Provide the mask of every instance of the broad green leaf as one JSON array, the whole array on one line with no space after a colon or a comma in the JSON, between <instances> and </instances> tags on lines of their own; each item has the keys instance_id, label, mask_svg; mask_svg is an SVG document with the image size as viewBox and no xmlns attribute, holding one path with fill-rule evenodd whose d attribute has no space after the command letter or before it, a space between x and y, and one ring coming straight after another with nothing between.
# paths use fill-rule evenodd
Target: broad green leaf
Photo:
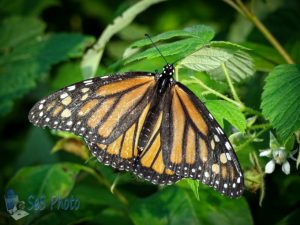
<instances>
[{"instance_id":1,"label":"broad green leaf","mask_svg":"<svg viewBox=\"0 0 300 225\"><path fill-rule=\"evenodd\" d=\"M41 1L39 0L16 0L12 1L8 0L0 0L0 14L9 15L16 15L16 14L24 16L36 16L40 15L43 10L47 8L52 6L59 5L59 1L57 0L45 0Z\"/></svg>"},{"instance_id":2,"label":"broad green leaf","mask_svg":"<svg viewBox=\"0 0 300 225\"><path fill-rule=\"evenodd\" d=\"M282 141L287 140L292 133L300 129L300 72L300 65L279 65L272 70L266 79L266 82L262 96L262 101L261 106L263 115L268 119L276 130L278 134Z\"/></svg>"},{"instance_id":3,"label":"broad green leaf","mask_svg":"<svg viewBox=\"0 0 300 225\"><path fill-rule=\"evenodd\" d=\"M128 25L134 20L136 16L154 4L164 1L165 0L143 0L138 2L134 5L129 8L118 17L114 19L113 23L106 27L102 34L95 45L87 51L83 58L81 65L82 71L84 78L89 78L94 76L97 70L99 62L100 62L106 45L111 37Z\"/></svg>"},{"instance_id":4,"label":"broad green leaf","mask_svg":"<svg viewBox=\"0 0 300 225\"><path fill-rule=\"evenodd\" d=\"M197 26L188 27L182 30L175 30L162 33L152 37L151 35L151 38L154 43L161 41L167 40L175 37L182 38L182 37L199 38L204 42L209 42L214 37L214 33L213 29L207 26L203 25L195 25ZM132 44L131 44L129 48L138 48L143 47L148 45L152 45L152 43L148 38L144 38L144 39L137 41ZM123 57L126 57L126 53L125 56Z\"/></svg>"},{"instance_id":5,"label":"broad green leaf","mask_svg":"<svg viewBox=\"0 0 300 225\"><path fill-rule=\"evenodd\" d=\"M46 202L47 206L52 196L59 196L63 198L67 197L74 186L76 176L84 167L78 164L68 163L58 163L56 164L52 164L37 166L25 167L18 171L11 179L8 183L7 188L12 188L15 192L19 194L20 199L27 201L30 196L38 197L45 196L46 198Z\"/></svg>"},{"instance_id":6,"label":"broad green leaf","mask_svg":"<svg viewBox=\"0 0 300 225\"><path fill-rule=\"evenodd\" d=\"M179 66L191 69L197 71L205 71L211 75L213 79L221 80L226 80L221 64L225 64L229 74L234 82L240 82L253 75L254 74L254 70L251 58L249 56L244 50L246 49L236 44L225 42L213 42L212 44L208 45L189 55L179 62Z\"/></svg>"},{"instance_id":7,"label":"broad green leaf","mask_svg":"<svg viewBox=\"0 0 300 225\"><path fill-rule=\"evenodd\" d=\"M253 224L250 211L246 201L242 198L238 199L232 199L226 198L214 191L203 187L199 192L200 197L200 201L197 200L191 190L186 188L180 188L177 186L171 186L145 199L138 200L132 204L129 212L134 224L139 224L174 225L191 224L196 225L200 224L213 225L221 225L231 224L229 225L242 224L247 225Z\"/></svg>"},{"instance_id":8,"label":"broad green leaf","mask_svg":"<svg viewBox=\"0 0 300 225\"><path fill-rule=\"evenodd\" d=\"M205 43L202 39L198 38L189 38L170 43L162 44L157 46L162 54L166 57L171 56L178 55L178 57L181 57L186 54L204 45ZM160 53L159 53L155 47L152 47L142 52L135 54L124 61L125 64L131 63L135 61L147 58L147 59L151 59L161 57Z\"/></svg>"},{"instance_id":9,"label":"broad green leaf","mask_svg":"<svg viewBox=\"0 0 300 225\"><path fill-rule=\"evenodd\" d=\"M54 92L55 91L66 86L70 85L70 84L78 82L82 80L82 77L80 67L80 63L77 61L75 62L71 61L73 62L68 62L61 65L57 68L57 71L54 78L51 81L51 88Z\"/></svg>"},{"instance_id":10,"label":"broad green leaf","mask_svg":"<svg viewBox=\"0 0 300 225\"><path fill-rule=\"evenodd\" d=\"M71 57L79 57L83 52L85 48L90 42L91 38L83 36L79 34L56 34L45 36L42 35L42 33L44 26L40 21L32 19L14 18L5 22L0 30L1 43L4 43L1 47L0 63L1 67L0 76L0 115L3 115L11 109L7 106L11 106L14 99L18 98L27 93L36 85L35 81L46 75L53 64L66 60ZM14 27L22 27L23 32L19 33L14 30L10 30L10 24ZM28 33L24 30L35 30ZM7 45L9 49L5 49Z\"/></svg>"},{"instance_id":11,"label":"broad green leaf","mask_svg":"<svg viewBox=\"0 0 300 225\"><path fill-rule=\"evenodd\" d=\"M185 39L159 45L157 46L164 56L177 55L177 54L181 57L188 54L196 49L196 48L208 43L214 36L214 31L210 27L202 25L194 25L196 26L188 27L182 30L175 30L162 33L152 37L151 38L154 43L161 41L165 41L174 37L181 38L185 38ZM130 63L134 61L140 60L145 58L150 59L158 57L161 57L157 49L153 47L142 52L138 52L140 47L144 47L148 45L152 45L152 42L147 38L145 38L136 42L135 42L129 47L125 51L122 58L125 58L125 64Z\"/></svg>"},{"instance_id":12,"label":"broad green leaf","mask_svg":"<svg viewBox=\"0 0 300 225\"><path fill-rule=\"evenodd\" d=\"M53 163L58 161L58 159L55 155L51 155L51 149L54 143L52 141L50 136L47 131L36 127L31 127L27 135L26 142L23 150L18 157L16 161L16 165L19 167L24 166L28 166L40 164Z\"/></svg>"},{"instance_id":13,"label":"broad green leaf","mask_svg":"<svg viewBox=\"0 0 300 225\"><path fill-rule=\"evenodd\" d=\"M199 191L199 187L200 183L199 181L190 179L186 179L186 181L190 187L194 194L194 195L197 200L200 200Z\"/></svg>"},{"instance_id":14,"label":"broad green leaf","mask_svg":"<svg viewBox=\"0 0 300 225\"><path fill-rule=\"evenodd\" d=\"M246 128L246 119L245 117L238 108L238 107L231 103L223 100L209 100L205 102L205 104L208 109L212 114L219 124L223 127L224 127L224 120L226 120L233 126L239 130L239 131L244 132Z\"/></svg>"},{"instance_id":15,"label":"broad green leaf","mask_svg":"<svg viewBox=\"0 0 300 225\"><path fill-rule=\"evenodd\" d=\"M11 48L13 48L25 42L25 41L29 41L36 38L43 33L44 29L45 29L45 25L42 21L32 18L23 18L21 19L17 17L12 17L4 20L0 26L0 43L1 55L4 54L6 49L7 51Z\"/></svg>"}]
</instances>

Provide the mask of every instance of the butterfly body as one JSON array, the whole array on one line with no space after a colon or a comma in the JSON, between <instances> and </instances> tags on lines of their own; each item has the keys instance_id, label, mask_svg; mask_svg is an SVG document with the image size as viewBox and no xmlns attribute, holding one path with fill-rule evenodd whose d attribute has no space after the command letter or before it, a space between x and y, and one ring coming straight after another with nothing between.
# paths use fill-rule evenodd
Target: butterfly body
<instances>
[{"instance_id":1,"label":"butterfly body","mask_svg":"<svg viewBox=\"0 0 300 225\"><path fill-rule=\"evenodd\" d=\"M243 175L238 161L232 147L222 129L200 100L186 87L173 79L174 69L173 65L167 64L164 68L162 73L131 72L120 75L114 75L102 78L94 78L68 86L41 100L33 107L29 114L29 119L34 125L72 132L83 137L92 153L100 162L118 169L130 171L139 177L155 184L172 184L183 178L191 178L199 181L230 197L239 197L243 191Z\"/></svg>"}]
</instances>

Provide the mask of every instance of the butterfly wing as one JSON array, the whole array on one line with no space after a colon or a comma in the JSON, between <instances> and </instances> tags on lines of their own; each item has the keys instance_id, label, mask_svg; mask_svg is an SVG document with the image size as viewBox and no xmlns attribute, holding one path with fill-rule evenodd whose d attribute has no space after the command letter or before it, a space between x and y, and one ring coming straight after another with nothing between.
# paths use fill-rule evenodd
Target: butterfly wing
<instances>
[{"instance_id":1,"label":"butterfly wing","mask_svg":"<svg viewBox=\"0 0 300 225\"><path fill-rule=\"evenodd\" d=\"M88 143L94 143L109 144L113 142L123 133L130 128L137 119L152 96L154 91L156 82L154 74L140 73L128 73L123 75L116 75L103 78L98 77L71 85L60 90L40 101L32 108L29 114L29 119L35 126L49 127L53 129L72 132L83 137Z\"/></svg>"},{"instance_id":2,"label":"butterfly wing","mask_svg":"<svg viewBox=\"0 0 300 225\"><path fill-rule=\"evenodd\" d=\"M141 178L143 178L155 184L172 184L181 179L175 172L167 168L166 164L163 159L162 143L168 141L169 137L162 134L163 119L166 115L165 108L169 103L170 97L170 93L167 89L163 96L160 95L153 98L151 105L149 105L149 111L146 118L140 134L138 145L138 150L140 153L137 162L137 166L134 172Z\"/></svg>"},{"instance_id":3,"label":"butterfly wing","mask_svg":"<svg viewBox=\"0 0 300 225\"><path fill-rule=\"evenodd\" d=\"M232 147L222 129L200 100L188 89L183 85L177 82L170 90L171 96L168 106L168 117L164 117L162 129L163 138L166 136L170 137L167 142L162 142L163 155L164 161L169 169L175 172L180 177L196 179L212 187L216 190L224 194L232 197L236 197L241 195L243 191L243 175L239 163Z\"/></svg>"}]
</instances>

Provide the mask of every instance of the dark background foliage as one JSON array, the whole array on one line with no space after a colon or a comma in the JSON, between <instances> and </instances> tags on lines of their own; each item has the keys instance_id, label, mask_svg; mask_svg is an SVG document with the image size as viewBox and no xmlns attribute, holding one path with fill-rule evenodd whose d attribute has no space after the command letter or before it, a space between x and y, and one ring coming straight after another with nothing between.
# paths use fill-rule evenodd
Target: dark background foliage
<instances>
[{"instance_id":1,"label":"dark background foliage","mask_svg":"<svg viewBox=\"0 0 300 225\"><path fill-rule=\"evenodd\" d=\"M133 60L132 64L121 60L124 52L133 42L143 39L146 32L153 36L167 31L178 30L198 24L206 25L215 32L213 41L226 41L240 44L250 49L245 50L253 61L256 72L237 78L231 75L239 97L246 106L259 114L243 111L228 102L217 102L214 94L203 95L204 88L194 83L187 84L202 100L207 101L207 106L224 127L227 134L237 133L238 156L246 175L247 181L244 196L237 200L224 197L201 184L185 181L169 187L158 187L137 179L128 173L119 173L92 160L87 149L80 139L65 133L59 133L34 127L28 122L27 115L30 109L36 101L58 89L86 78L80 66L87 49L100 37L107 26L137 1L71 0L0 0L0 122L1 164L0 190L3 197L8 188L13 188L25 203L30 215L18 221L14 221L6 212L4 198L0 202L0 224L281 224L298 224L300 217L300 177L294 161L290 161L292 172L288 175L283 174L279 165L271 175L265 175L263 171L268 159L259 157L259 150L269 148L269 130L273 131L281 144L289 153L297 147L297 140L293 133L300 128L299 67L273 67L286 62L259 30L252 23L223 1L219 0L203 1L181 0L171 0L157 3L148 8L137 16L129 25L122 29L108 41L96 74L100 75L127 70L151 70L160 69L164 62L161 57L149 55L141 60ZM296 64L300 61L300 48L299 1L293 0L245 1L246 6L252 5L254 12L287 51ZM180 81L191 81L193 76L198 77L208 86L226 96L230 96L229 86L224 81L215 79L220 70L191 73L188 68L181 68ZM50 207L51 196L60 196L61 199L75 197L81 201L79 210L64 210ZM223 49L242 50L240 46L234 46L221 42L213 44L209 39L206 44ZM28 196L38 200L45 196L46 207L42 208L38 201L35 208L28 209L33 205ZM274 104L283 97L288 100L286 105ZM250 124L249 119L256 115L255 125ZM177 56L187 59L187 55L181 52ZM114 191L110 190L113 184L117 184ZM181 39L175 36L170 42ZM175 60L171 53L168 60ZM290 76L284 77L284 72Z\"/></svg>"}]
</instances>

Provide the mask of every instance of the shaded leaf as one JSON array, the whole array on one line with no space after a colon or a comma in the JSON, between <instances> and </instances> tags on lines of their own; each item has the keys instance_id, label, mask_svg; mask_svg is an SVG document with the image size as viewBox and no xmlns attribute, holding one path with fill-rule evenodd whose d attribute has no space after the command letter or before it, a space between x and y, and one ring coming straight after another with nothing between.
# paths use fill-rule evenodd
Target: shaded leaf
<instances>
[{"instance_id":1,"label":"shaded leaf","mask_svg":"<svg viewBox=\"0 0 300 225\"><path fill-rule=\"evenodd\" d=\"M246 128L246 119L245 117L238 108L238 107L231 103L223 100L209 100L205 102L205 104L208 109L212 114L219 124L223 127L224 127L224 120L226 120L233 126L239 130L239 131L244 132Z\"/></svg>"},{"instance_id":2,"label":"shaded leaf","mask_svg":"<svg viewBox=\"0 0 300 225\"><path fill-rule=\"evenodd\" d=\"M77 57L81 55L85 49L86 45L90 43L91 38L78 34L55 34L47 36L42 36L42 32L44 28L43 24L37 20L19 18L17 19L12 19L2 25L2 29L0 29L0 37L4 37L1 41L7 45L10 49L1 49L0 62L1 66L0 75L0 115L3 115L10 110L5 107L12 105L13 100L29 92L35 85L36 80L43 77L50 70L51 66L59 62L66 60L71 57ZM24 30L30 30L37 25L39 27L32 29L36 32L28 32L32 34L30 35L25 32L13 32L8 28L11 24L15 27L21 26Z\"/></svg>"},{"instance_id":3,"label":"shaded leaf","mask_svg":"<svg viewBox=\"0 0 300 225\"><path fill-rule=\"evenodd\" d=\"M24 149L20 154L18 157L16 164L19 166L28 166L40 164L53 163L57 161L58 160L56 156L50 154L51 149L53 145L53 142L50 137L45 130L40 129L35 127L32 127L29 131L27 136L26 143Z\"/></svg>"},{"instance_id":4,"label":"shaded leaf","mask_svg":"<svg viewBox=\"0 0 300 225\"><path fill-rule=\"evenodd\" d=\"M54 6L59 4L59 0L42 0L44 1L36 0L14 0L13 2L9 0L0 0L0 10L1 14L5 14L9 15L11 14L15 15L16 14L24 16L38 16L45 9L51 6Z\"/></svg>"},{"instance_id":5,"label":"shaded leaf","mask_svg":"<svg viewBox=\"0 0 300 225\"><path fill-rule=\"evenodd\" d=\"M66 138L59 140L52 149L52 151L50 152L54 153L60 150L63 150L67 152L78 156L84 160L86 160L89 158L89 154L88 150L86 146L81 140L73 138Z\"/></svg>"},{"instance_id":6,"label":"shaded leaf","mask_svg":"<svg viewBox=\"0 0 300 225\"><path fill-rule=\"evenodd\" d=\"M56 163L58 164L42 165L40 166L24 167L15 174L8 183L7 187L12 188L15 192L19 194L20 198L26 200L31 196L40 197L44 194L48 201L52 196L59 196L63 198L67 197L74 185L76 176L84 167L78 164L68 163ZM47 203L49 204L49 200Z\"/></svg>"},{"instance_id":7,"label":"shaded leaf","mask_svg":"<svg viewBox=\"0 0 300 225\"><path fill-rule=\"evenodd\" d=\"M262 101L261 106L263 115L268 119L276 130L280 138L284 141L294 132L300 129L300 90L300 65L279 65L273 69L266 79L266 82L262 96Z\"/></svg>"},{"instance_id":8,"label":"shaded leaf","mask_svg":"<svg viewBox=\"0 0 300 225\"><path fill-rule=\"evenodd\" d=\"M220 224L224 225L228 224L232 225L237 224L253 224L249 208L246 201L242 198L233 200L222 196L218 193L212 190L203 187L199 192L200 198L200 202L196 199L190 189L182 188L175 186L171 186L145 199L133 203L130 212L130 216L135 224L146 224L166 225L164 224L172 225L193 224L195 225L200 224L215 225Z\"/></svg>"}]
</instances>

